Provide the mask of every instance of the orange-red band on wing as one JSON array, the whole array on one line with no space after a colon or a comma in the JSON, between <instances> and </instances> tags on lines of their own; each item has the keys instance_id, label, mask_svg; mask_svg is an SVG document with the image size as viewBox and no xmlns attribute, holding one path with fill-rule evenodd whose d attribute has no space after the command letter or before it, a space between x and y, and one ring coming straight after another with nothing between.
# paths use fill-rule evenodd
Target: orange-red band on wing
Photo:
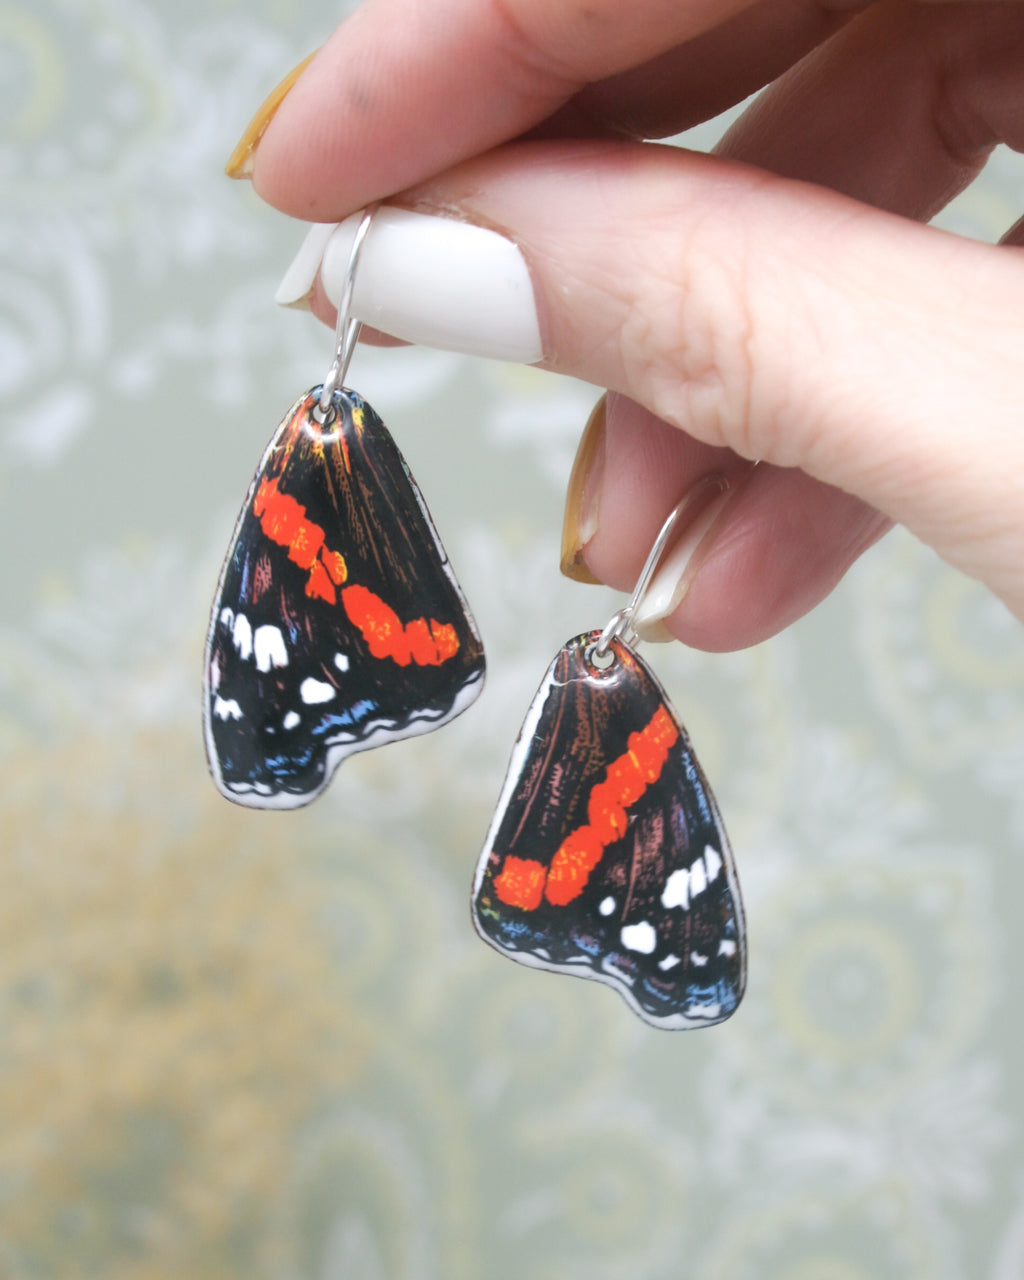
<instances>
[{"instance_id":1,"label":"orange-red band on wing","mask_svg":"<svg viewBox=\"0 0 1024 1280\"><path fill-rule=\"evenodd\" d=\"M363 585L354 584L341 590L342 603L351 622L360 630L373 656L380 658L389 657L402 667L412 662L420 666L442 664L458 650L458 640L453 626L422 618L403 624L393 609L383 600Z\"/></svg>"},{"instance_id":2,"label":"orange-red band on wing","mask_svg":"<svg viewBox=\"0 0 1024 1280\"><path fill-rule=\"evenodd\" d=\"M279 491L277 479L269 480L263 477L253 503L253 513L259 519L264 534L274 542L289 549L289 558L301 568L310 569L325 539L324 531L320 526L306 519L306 509L297 500Z\"/></svg>"},{"instance_id":3,"label":"orange-red band on wing","mask_svg":"<svg viewBox=\"0 0 1024 1280\"><path fill-rule=\"evenodd\" d=\"M587 808L588 821L569 834L556 851L548 869L538 861L507 856L500 874L494 880L495 893L504 903L527 910L536 909L544 896L553 905L566 905L580 895L607 847L626 833L627 811L660 775L671 748L678 739L678 728L663 704L656 711L646 727L629 735L626 752L608 766L603 780L592 787Z\"/></svg>"},{"instance_id":4,"label":"orange-red band on wing","mask_svg":"<svg viewBox=\"0 0 1024 1280\"><path fill-rule=\"evenodd\" d=\"M544 890L546 870L542 864L533 860L523 859L510 855L505 860L501 874L495 880L495 889L500 899L506 903L527 910L532 910L540 905Z\"/></svg>"},{"instance_id":5,"label":"orange-red band on wing","mask_svg":"<svg viewBox=\"0 0 1024 1280\"><path fill-rule=\"evenodd\" d=\"M337 589L347 580L348 572L343 555L326 547L324 529L307 518L305 507L292 497L279 491L277 478L270 480L264 477L253 501L253 513L259 519L263 532L271 541L288 548L289 559L310 573L305 589L307 595L333 605L337 603ZM341 591L342 604L350 621L359 629L375 658L391 658L399 665L440 665L458 652L459 642L454 626L423 618L403 624L393 609L377 595L364 586L352 584Z\"/></svg>"}]
</instances>

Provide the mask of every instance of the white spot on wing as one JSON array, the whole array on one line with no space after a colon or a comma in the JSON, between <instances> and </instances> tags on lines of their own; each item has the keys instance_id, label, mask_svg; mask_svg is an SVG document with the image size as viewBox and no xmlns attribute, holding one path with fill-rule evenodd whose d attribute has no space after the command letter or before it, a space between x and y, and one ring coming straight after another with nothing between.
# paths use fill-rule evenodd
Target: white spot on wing
<instances>
[{"instance_id":1,"label":"white spot on wing","mask_svg":"<svg viewBox=\"0 0 1024 1280\"><path fill-rule=\"evenodd\" d=\"M670 970L680 963L680 956L671 953L659 962L659 968L664 971Z\"/></svg>"},{"instance_id":2,"label":"white spot on wing","mask_svg":"<svg viewBox=\"0 0 1024 1280\"><path fill-rule=\"evenodd\" d=\"M707 844L704 854L704 860L706 865L707 877L708 883L712 882L717 876L723 865L723 861L718 851L711 846Z\"/></svg>"},{"instance_id":3,"label":"white spot on wing","mask_svg":"<svg viewBox=\"0 0 1024 1280\"><path fill-rule=\"evenodd\" d=\"M235 699L226 700L217 695L214 701L213 712L216 717L225 721L229 719L240 720L243 716L242 709Z\"/></svg>"},{"instance_id":4,"label":"white spot on wing","mask_svg":"<svg viewBox=\"0 0 1024 1280\"><path fill-rule=\"evenodd\" d=\"M690 888L691 900L703 892L707 885L707 875L705 865L703 858L698 858L692 865L690 869Z\"/></svg>"},{"instance_id":5,"label":"white spot on wing","mask_svg":"<svg viewBox=\"0 0 1024 1280\"><path fill-rule=\"evenodd\" d=\"M728 939L724 939L719 943L718 952L719 956L731 957L735 954L737 949L735 941Z\"/></svg>"},{"instance_id":6,"label":"white spot on wing","mask_svg":"<svg viewBox=\"0 0 1024 1280\"><path fill-rule=\"evenodd\" d=\"M282 723L282 727L287 730L295 728L300 722L301 718L296 711L290 710L284 717Z\"/></svg>"},{"instance_id":7,"label":"white spot on wing","mask_svg":"<svg viewBox=\"0 0 1024 1280\"><path fill-rule=\"evenodd\" d=\"M620 932L620 936L623 946L630 950L646 954L652 954L657 944L657 936L653 926L648 922L642 921L636 924L624 926Z\"/></svg>"},{"instance_id":8,"label":"white spot on wing","mask_svg":"<svg viewBox=\"0 0 1024 1280\"><path fill-rule=\"evenodd\" d=\"M268 672L273 667L284 667L288 665L288 657L282 632L277 626L270 624L258 626L253 637L253 647L257 669L262 672Z\"/></svg>"},{"instance_id":9,"label":"white spot on wing","mask_svg":"<svg viewBox=\"0 0 1024 1280\"><path fill-rule=\"evenodd\" d=\"M299 691L303 703L310 705L326 703L335 697L336 691L334 686L326 682L318 680L313 677L307 677L302 681Z\"/></svg>"},{"instance_id":10,"label":"white spot on wing","mask_svg":"<svg viewBox=\"0 0 1024 1280\"><path fill-rule=\"evenodd\" d=\"M252 654L252 632L250 623L244 614L240 613L235 618L232 631L232 637L234 645L240 656L243 660L248 660Z\"/></svg>"},{"instance_id":11,"label":"white spot on wing","mask_svg":"<svg viewBox=\"0 0 1024 1280\"><path fill-rule=\"evenodd\" d=\"M693 950L690 955L690 962L696 967L705 967L708 963L708 956Z\"/></svg>"},{"instance_id":12,"label":"white spot on wing","mask_svg":"<svg viewBox=\"0 0 1024 1280\"><path fill-rule=\"evenodd\" d=\"M676 907L688 908L689 900L689 871L685 869L677 869L668 877L661 898L662 904L667 910Z\"/></svg>"},{"instance_id":13,"label":"white spot on wing","mask_svg":"<svg viewBox=\"0 0 1024 1280\"><path fill-rule=\"evenodd\" d=\"M338 652L334 655L334 664L337 669L342 672L347 672L349 668L349 659L345 654Z\"/></svg>"},{"instance_id":14,"label":"white spot on wing","mask_svg":"<svg viewBox=\"0 0 1024 1280\"><path fill-rule=\"evenodd\" d=\"M215 693L219 688L221 673L220 665L218 659L214 657L210 665L210 684L211 688Z\"/></svg>"},{"instance_id":15,"label":"white spot on wing","mask_svg":"<svg viewBox=\"0 0 1024 1280\"><path fill-rule=\"evenodd\" d=\"M601 915L606 916L612 914L615 909L615 899L611 896L606 896L601 902L598 909Z\"/></svg>"},{"instance_id":16,"label":"white spot on wing","mask_svg":"<svg viewBox=\"0 0 1024 1280\"><path fill-rule=\"evenodd\" d=\"M234 617L233 611L229 606L224 606L221 611L219 617L219 622L229 630L232 628Z\"/></svg>"}]
</instances>

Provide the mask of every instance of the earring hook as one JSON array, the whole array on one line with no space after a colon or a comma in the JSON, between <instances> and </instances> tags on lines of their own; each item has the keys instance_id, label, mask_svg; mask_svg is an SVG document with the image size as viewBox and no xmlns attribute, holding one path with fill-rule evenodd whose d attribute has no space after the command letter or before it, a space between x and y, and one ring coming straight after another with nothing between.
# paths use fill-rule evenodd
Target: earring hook
<instances>
[{"instance_id":1,"label":"earring hook","mask_svg":"<svg viewBox=\"0 0 1024 1280\"><path fill-rule=\"evenodd\" d=\"M712 489L723 492L729 487L723 475L715 474L706 477L691 489L669 514L659 532L640 574L628 603L613 614L591 652L599 659L606 658L612 640L619 638L632 647L640 639L633 622L663 556L667 545L681 518L696 504L698 508L697 516L706 508Z\"/></svg>"},{"instance_id":2,"label":"earring hook","mask_svg":"<svg viewBox=\"0 0 1024 1280\"><path fill-rule=\"evenodd\" d=\"M379 205L374 204L366 208L356 231L350 252L342 294L338 304L335 337L335 355L330 369L324 380L318 405L321 415L327 415L331 410L334 392L344 381L363 323L350 315L356 275L363 248L371 223Z\"/></svg>"}]
</instances>

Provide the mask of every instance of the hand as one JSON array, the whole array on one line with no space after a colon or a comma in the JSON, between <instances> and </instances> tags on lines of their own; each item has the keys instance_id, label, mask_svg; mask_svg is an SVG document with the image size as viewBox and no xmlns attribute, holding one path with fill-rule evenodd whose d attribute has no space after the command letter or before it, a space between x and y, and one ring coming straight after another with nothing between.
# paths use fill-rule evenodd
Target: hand
<instances>
[{"instance_id":1,"label":"hand","mask_svg":"<svg viewBox=\"0 0 1024 1280\"><path fill-rule=\"evenodd\" d=\"M590 475L577 489L568 560L618 587L630 586L666 512L702 475L723 471L734 486L688 575L686 595L669 621L674 635L706 648L736 648L772 634L814 605L892 521L899 521L1024 616L1024 264L1016 248L983 246L920 225L974 177L998 140L1024 150L1024 3L812 4L802 0L555 0L433 0L366 0L315 57L274 115L254 157L255 189L278 208L303 219L336 220L374 199L450 214L502 230L523 249L533 278L547 367L611 388L603 423L589 433ZM677 132L739 100L770 82L711 158L635 140ZM1024 240L1019 224L1005 241Z\"/></svg>"}]
</instances>

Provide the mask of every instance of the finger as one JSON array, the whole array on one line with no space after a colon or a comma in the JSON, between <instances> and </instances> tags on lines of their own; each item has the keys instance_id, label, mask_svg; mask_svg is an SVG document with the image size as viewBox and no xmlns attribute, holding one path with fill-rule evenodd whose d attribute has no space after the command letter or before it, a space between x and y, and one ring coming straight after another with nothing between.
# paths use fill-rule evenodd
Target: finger
<instances>
[{"instance_id":1,"label":"finger","mask_svg":"<svg viewBox=\"0 0 1024 1280\"><path fill-rule=\"evenodd\" d=\"M890 522L863 502L795 470L748 463L729 450L703 444L661 421L623 395L610 394L599 404L581 443L567 501L563 570L586 581L603 581L622 590L630 590L666 516L685 495L698 493L709 476L723 476L729 487L710 511L699 505L682 562L665 565L671 579L644 615L648 633L653 619L667 619L667 632L695 647L713 651L745 647L769 637L807 612L830 592L855 559L889 527ZM579 573L582 558L594 576Z\"/></svg>"},{"instance_id":2,"label":"finger","mask_svg":"<svg viewBox=\"0 0 1024 1280\"><path fill-rule=\"evenodd\" d=\"M766 640L802 617L828 596L854 562L891 527L892 521L852 495L811 478L798 469L761 465L754 469L694 551L693 557L677 580L671 601L680 600L666 620L669 633L695 647L713 651L733 650Z\"/></svg>"},{"instance_id":3,"label":"finger","mask_svg":"<svg viewBox=\"0 0 1024 1280\"><path fill-rule=\"evenodd\" d=\"M1020 111L1016 94L1006 94L1008 63L1018 59L1022 11L1004 10L980 25L962 8L939 15L904 8L869 12L763 95L723 143L723 152L827 185L915 217L929 217L978 170L997 136L1016 140ZM701 550L700 574L688 573L680 588L692 581L672 619L671 630L689 643L709 649L761 640L824 598L859 553L877 538L886 524L874 510L800 473L761 468L731 501L725 539ZM597 578L626 588L639 570L644 548L657 534L659 521L702 472L694 463L695 444L671 428L657 425L644 410L622 397L611 397L602 455L615 461L601 468L601 484L590 483L590 501L603 515L588 522L586 547L575 550ZM1007 243L1021 240L1019 225L1004 237ZM960 122L955 147L951 120ZM650 494L650 511L638 498ZM939 46L951 56L936 57ZM652 432L660 447L649 445Z\"/></svg>"},{"instance_id":4,"label":"finger","mask_svg":"<svg viewBox=\"0 0 1024 1280\"><path fill-rule=\"evenodd\" d=\"M754 140L763 148L765 167L795 177L812 178L825 161L842 163L848 150L883 158L898 180L938 154L955 165L951 185L960 186L981 164L994 141L1020 137L1021 104L1018 92L1024 6L1015 0L995 7L972 3L875 5L839 37L836 33L867 5L850 5L842 10L810 9L798 0L763 1L647 64L582 89L569 106L576 116L603 125L605 132L642 138L667 137L721 111L769 82L778 81L750 107L721 150L740 157Z\"/></svg>"},{"instance_id":5,"label":"finger","mask_svg":"<svg viewBox=\"0 0 1024 1280\"><path fill-rule=\"evenodd\" d=\"M841 28L868 0L855 0L840 6L808 4L806 0L760 0L756 3L685 42L640 65L584 87L572 100L569 108L584 119L599 124L607 132L642 139L665 138L718 115L771 82Z\"/></svg>"},{"instance_id":6,"label":"finger","mask_svg":"<svg viewBox=\"0 0 1024 1280\"><path fill-rule=\"evenodd\" d=\"M581 452L577 492L567 502L567 538L570 576L578 576L582 557L597 572L584 580L606 580L626 588L636 579L642 560L664 517L683 494L699 489L708 475L725 476L732 484L727 521L716 523L699 545L701 568L695 597L682 597L676 587L691 584L696 560L688 567L686 579L670 585L658 618L674 611L673 630L694 645L709 648L733 648L756 642L792 621L827 594L856 554L876 536L883 521L860 503L796 472L761 466L746 485L750 464L727 449L699 443L620 396L611 396L611 409L589 428ZM319 278L309 300L314 312L333 324L335 312ZM369 240L366 267L378 270L386 241ZM388 269L400 278L399 296L408 295L407 271ZM390 285L378 276L374 296L379 304ZM496 305L499 291L491 285L482 292ZM454 224L441 219L420 219L449 229ZM436 284L442 289L447 272L442 265ZM344 282L332 277L336 295ZM772 515L773 497L780 510ZM687 514L703 515L703 507Z\"/></svg>"},{"instance_id":7,"label":"finger","mask_svg":"<svg viewBox=\"0 0 1024 1280\"><path fill-rule=\"evenodd\" d=\"M255 188L267 201L291 215L327 222L516 136L547 118L587 84L639 66L750 10L756 0L640 0L627 6L611 0L507 0L501 5L477 0L366 0L338 29L281 102L260 141L252 173ZM784 47L804 48L816 24L806 16L820 8L809 0L784 0L773 20L770 7L758 3L756 35ZM734 86L726 96L740 97L754 85L728 73L729 43L719 42L708 76ZM766 70L749 51L738 59L743 73L754 63L755 81ZM840 10L848 0L830 0Z\"/></svg>"},{"instance_id":8,"label":"finger","mask_svg":"<svg viewBox=\"0 0 1024 1280\"><path fill-rule=\"evenodd\" d=\"M762 94L724 138L717 153L751 162L782 176L813 181L882 208L926 221L977 175L997 141L1019 149L1024 145L1024 100L1017 89L1024 69L1024 4L1006 3L995 6L915 4L880 6L861 15Z\"/></svg>"},{"instance_id":9,"label":"finger","mask_svg":"<svg viewBox=\"0 0 1024 1280\"><path fill-rule=\"evenodd\" d=\"M1024 389L1017 355L1024 337L1018 303L1024 286L1024 265L1014 251L978 245L860 206L835 194L674 149L645 145L589 143L521 146L483 158L412 194L414 201L506 230L523 249L531 266L549 366L623 392L663 420L708 444L805 472L905 524L952 562L986 582L1024 615L1021 561L1024 445L1015 416Z\"/></svg>"}]
</instances>

